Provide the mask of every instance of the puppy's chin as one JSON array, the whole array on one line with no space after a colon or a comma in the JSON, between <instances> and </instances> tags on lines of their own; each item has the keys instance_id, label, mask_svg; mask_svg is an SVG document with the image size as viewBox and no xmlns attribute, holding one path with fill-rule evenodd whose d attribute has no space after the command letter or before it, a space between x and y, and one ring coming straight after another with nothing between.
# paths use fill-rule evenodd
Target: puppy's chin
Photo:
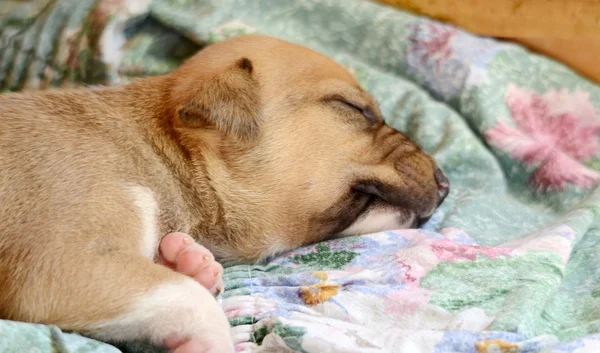
<instances>
[{"instance_id":1,"label":"puppy's chin","mask_svg":"<svg viewBox=\"0 0 600 353\"><path fill-rule=\"evenodd\" d=\"M402 208L386 204L379 204L370 208L359 216L356 221L347 228L338 234L338 237L367 234L390 230L413 228L417 227L417 218L415 212Z\"/></svg>"}]
</instances>

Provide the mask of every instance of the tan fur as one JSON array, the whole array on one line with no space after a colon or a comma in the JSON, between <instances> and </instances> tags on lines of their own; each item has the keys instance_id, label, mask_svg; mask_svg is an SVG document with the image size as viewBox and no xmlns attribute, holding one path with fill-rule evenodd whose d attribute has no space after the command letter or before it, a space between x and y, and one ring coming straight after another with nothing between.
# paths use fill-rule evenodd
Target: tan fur
<instances>
[{"instance_id":1,"label":"tan fur","mask_svg":"<svg viewBox=\"0 0 600 353\"><path fill-rule=\"evenodd\" d=\"M325 239L349 227L374 193L395 207L393 212L409 211L418 217L428 217L442 200L434 174L437 165L404 136L385 126L373 98L363 91L349 73L325 57L308 49L266 37L244 37L208 47L170 75L142 79L124 87L66 90L0 95L0 318L52 324L102 337L98 324L123 314L141 295L164 283L183 283L185 277L151 262L143 255L142 232L156 228L159 238L173 231L188 232L220 258L259 259L274 253ZM145 225L130 189L147 190L158 206L156 224ZM365 116L339 100L367 109ZM356 197L356 190L367 192Z\"/></svg>"}]
</instances>

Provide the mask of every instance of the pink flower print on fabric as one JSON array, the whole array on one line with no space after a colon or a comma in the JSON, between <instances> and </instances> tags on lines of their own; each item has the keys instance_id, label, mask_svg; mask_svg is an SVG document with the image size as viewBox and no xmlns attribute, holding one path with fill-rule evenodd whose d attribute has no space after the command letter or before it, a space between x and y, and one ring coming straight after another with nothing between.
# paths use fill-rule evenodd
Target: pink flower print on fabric
<instances>
[{"instance_id":1,"label":"pink flower print on fabric","mask_svg":"<svg viewBox=\"0 0 600 353\"><path fill-rule=\"evenodd\" d=\"M416 231L405 231L401 234L409 239L414 246L400 250L395 254L396 262L400 268L404 270L400 276L405 285L410 286L418 286L419 281L424 277L441 262L476 261L479 256L494 259L511 256L515 249L504 247L491 247L477 246L469 244L458 243L450 239L432 239L428 238L423 234ZM453 228L443 229L442 233L448 232L455 235L462 233L461 237L465 239L471 239L463 230Z\"/></svg>"},{"instance_id":2,"label":"pink flower print on fabric","mask_svg":"<svg viewBox=\"0 0 600 353\"><path fill-rule=\"evenodd\" d=\"M441 262L454 262L467 260L468 261L475 261L479 255L490 259L495 259L501 256L504 257L509 257L514 250L514 249L509 248L474 246L459 244L447 239L442 240L436 240L430 245L433 252Z\"/></svg>"},{"instance_id":3,"label":"pink flower print on fabric","mask_svg":"<svg viewBox=\"0 0 600 353\"><path fill-rule=\"evenodd\" d=\"M536 190L544 191L553 190L564 190L568 183L583 188L589 188L595 185L600 178L600 174L582 164L596 155L600 147L600 117L597 110L591 103L588 93L581 91L570 93L566 90L550 91L542 95L510 85L507 90L506 103L511 112L516 128L511 127L499 121L496 126L486 131L485 136L491 145L508 152L510 156L529 166L537 167L529 182Z\"/></svg>"},{"instance_id":4,"label":"pink flower print on fabric","mask_svg":"<svg viewBox=\"0 0 600 353\"><path fill-rule=\"evenodd\" d=\"M434 61L439 71L440 65L452 55L452 49L450 43L458 31L453 27L442 25L435 23L425 23L422 29L427 35L422 38L414 39L413 40L416 45L414 49L422 62Z\"/></svg>"},{"instance_id":5,"label":"pink flower print on fabric","mask_svg":"<svg viewBox=\"0 0 600 353\"><path fill-rule=\"evenodd\" d=\"M385 314L393 317L394 319L399 320L407 319L413 317L415 313L429 302L429 297L428 292L419 288L412 289L407 289L391 293L384 298Z\"/></svg>"}]
</instances>

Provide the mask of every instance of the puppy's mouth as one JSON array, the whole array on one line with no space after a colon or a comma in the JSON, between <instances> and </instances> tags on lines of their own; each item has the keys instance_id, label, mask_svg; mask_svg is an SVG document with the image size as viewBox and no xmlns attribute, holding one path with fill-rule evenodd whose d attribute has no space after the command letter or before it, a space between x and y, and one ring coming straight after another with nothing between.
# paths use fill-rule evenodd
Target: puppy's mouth
<instances>
[{"instance_id":1,"label":"puppy's mouth","mask_svg":"<svg viewBox=\"0 0 600 353\"><path fill-rule=\"evenodd\" d=\"M367 234L389 230L400 229L415 228L422 224L421 221L414 211L395 205L388 203L376 196L372 196L366 204L353 223L348 227L338 234L341 236L345 236Z\"/></svg>"}]
</instances>

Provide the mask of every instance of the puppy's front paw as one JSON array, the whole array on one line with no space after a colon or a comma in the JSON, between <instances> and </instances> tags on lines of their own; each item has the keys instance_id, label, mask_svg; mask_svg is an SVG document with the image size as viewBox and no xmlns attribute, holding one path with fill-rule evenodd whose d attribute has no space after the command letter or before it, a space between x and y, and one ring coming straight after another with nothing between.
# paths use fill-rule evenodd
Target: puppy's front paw
<instances>
[{"instance_id":1,"label":"puppy's front paw","mask_svg":"<svg viewBox=\"0 0 600 353\"><path fill-rule=\"evenodd\" d=\"M198 244L188 235L184 233L170 233L161 240L159 247L159 253L158 262L176 271L191 277L208 289L214 296L223 291L224 286L222 281L223 267L217 262L211 252L204 247Z\"/></svg>"}]
</instances>

